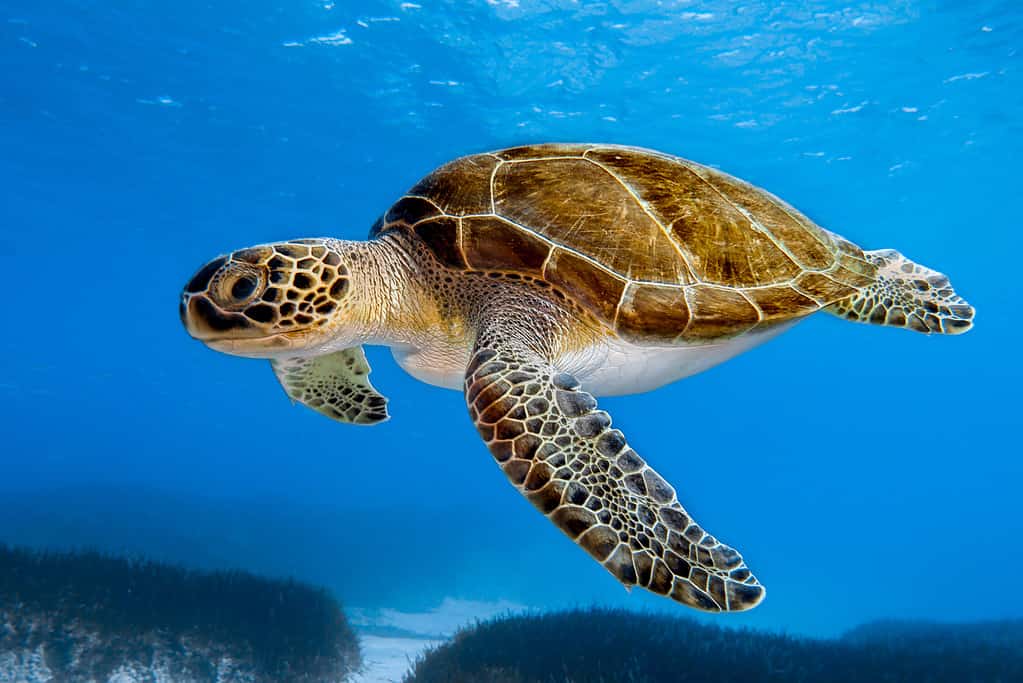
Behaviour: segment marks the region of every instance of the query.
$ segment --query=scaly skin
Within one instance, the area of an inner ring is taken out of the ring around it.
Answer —
[[[820,309],[854,320],[903,327],[926,333],[958,334],[971,328],[974,312],[941,275],[890,251],[869,252],[822,228],[773,195],[729,175],[684,159],[638,148],[583,144],[526,146],[464,157],[445,164],[413,186],[376,223],[367,242],[314,239],[259,246],[213,260],[192,279],[182,296],[181,316],[190,334],[214,348],[231,354],[272,359],[289,396],[334,419],[360,425],[386,420],[385,399],[372,388],[360,344],[387,344],[408,373],[430,383],[457,387],[462,379],[470,412],[490,450],[513,484],[556,524],[626,585],[639,585],[702,610],[742,610],[755,606],[765,594],[736,552],[705,533],[679,504],[671,487],[640,459],[567,369],[580,366],[580,377],[597,391],[604,359],[626,391],[641,385],[638,358],[647,358],[646,371],[671,374],[679,349],[720,363],[731,341],[746,335],[771,335]]]
[[[569,314],[546,299],[509,288],[481,301],[471,312],[478,334],[465,379],[465,394],[470,414],[489,449],[513,485],[545,515],[626,586],[636,585],[704,611],[739,611],[755,607],[766,593],[746,566],[740,554],[703,531],[680,504],[673,488],[627,445],[623,432],[611,428],[611,419],[571,375],[558,371],[554,341],[561,330],[574,324]]]
[[[190,335],[217,349],[234,355],[268,358],[318,354],[366,343],[412,344],[435,336],[439,327],[450,329],[454,321],[441,321],[441,308],[448,309],[423,282],[436,280],[436,264],[423,249],[417,254],[422,262],[414,262],[399,237],[363,242],[345,241],[327,238],[306,239],[256,246],[214,259],[193,277],[182,295],[180,315]]]
[[[337,420],[366,424],[386,419],[386,410],[366,379],[367,371],[351,348],[367,342],[430,350],[427,362],[447,362],[465,368],[465,392],[470,414],[495,459],[517,489],[626,586],[638,585],[699,609],[713,611],[743,610],[755,606],[765,594],[737,552],[705,533],[677,501],[674,490],[626,444],[623,436],[572,376],[557,371],[557,359],[611,333],[561,292],[539,282],[486,273],[453,271],[438,263],[429,251],[396,235],[365,243],[330,240],[307,240],[255,247],[217,260],[197,274],[183,294],[182,318],[190,333],[215,348],[238,355],[271,358],[290,396]]]

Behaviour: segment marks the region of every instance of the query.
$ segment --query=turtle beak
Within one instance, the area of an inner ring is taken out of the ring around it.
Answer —
[[[200,341],[207,342],[222,338],[256,337],[264,336],[264,332],[254,328],[253,324],[242,314],[224,311],[211,302],[208,297],[202,294],[192,294],[186,291],[182,296],[179,306],[179,311],[182,322],[190,336]]]
[[[223,311],[202,294],[192,294],[186,291],[182,295],[179,305],[179,312],[183,325],[190,336],[215,350],[232,355],[255,358],[272,358],[300,344],[301,339],[293,332],[269,334],[241,314]]]
[[[221,256],[205,264],[189,281],[182,292],[179,304],[179,313],[181,320],[189,335],[201,341],[205,341],[219,333],[223,334],[233,327],[241,327],[245,322],[243,315],[234,316],[218,309],[209,298],[207,292],[214,277],[228,261],[228,257]]]
[[[269,359],[287,355],[298,343],[286,334],[276,334],[270,336],[253,339],[224,339],[205,341],[207,345],[214,350],[231,355],[249,358],[262,359]]]
[[[179,307],[179,313],[182,323],[190,335],[194,338],[207,343],[215,339],[225,338],[234,339],[266,336],[270,332],[244,315],[240,311],[226,310],[216,302],[210,291],[216,277],[228,273],[233,266],[229,256],[221,256],[206,264],[191,278],[182,291]]]

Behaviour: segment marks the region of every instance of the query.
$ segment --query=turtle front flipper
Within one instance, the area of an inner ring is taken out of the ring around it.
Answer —
[[[340,422],[361,425],[373,425],[389,419],[386,398],[377,392],[368,379],[370,368],[361,345],[322,356],[277,359],[270,361],[275,373],[289,397],[324,415]]]
[[[627,446],[622,432],[611,428],[611,420],[570,374],[560,373],[539,355],[518,344],[494,340],[477,346],[466,373],[465,394],[471,416],[488,447],[508,478],[538,509],[628,587],[637,585],[703,611],[739,611],[755,607],[766,593],[748,569],[739,553],[704,532],[678,502],[674,489]]]

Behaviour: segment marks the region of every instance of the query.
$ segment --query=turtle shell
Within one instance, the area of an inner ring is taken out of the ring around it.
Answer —
[[[546,281],[568,295],[626,339],[639,342],[675,341],[696,342],[726,337],[807,315],[873,282],[877,271],[858,247],[825,230],[773,195],[731,176],[687,160],[639,148],[574,144],[548,144],[513,148],[456,159],[433,172],[410,189],[374,226],[371,237],[398,230],[415,234],[447,266],[461,270],[513,273]]]

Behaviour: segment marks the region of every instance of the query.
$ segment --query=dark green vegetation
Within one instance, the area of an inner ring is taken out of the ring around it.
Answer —
[[[592,610],[498,619],[467,628],[417,662],[406,678],[406,683],[584,683],[755,683],[765,681],[781,683],[865,683],[890,682],[1007,683],[1023,680],[1023,621],[958,626],[900,622],[880,622],[863,626],[837,640],[816,640],[744,630],[726,629],[681,618],[596,609]]]
[[[0,652],[43,649],[47,665],[58,674],[58,680],[103,680],[118,667],[127,664],[145,667],[158,662],[175,670],[170,672],[195,683],[217,680],[217,663],[229,658],[235,668],[252,674],[259,683],[315,683],[339,680],[359,666],[358,642],[338,604],[327,591],[288,580],[269,580],[238,571],[206,573],[148,561],[119,559],[97,553],[43,553],[0,546]]]

